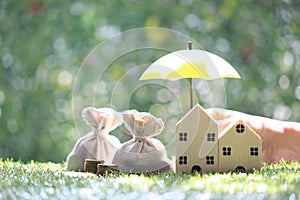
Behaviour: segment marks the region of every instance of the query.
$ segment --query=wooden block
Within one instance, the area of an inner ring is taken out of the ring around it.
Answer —
[[[87,172],[96,174],[97,172],[97,165],[99,164],[103,164],[104,162],[104,160],[97,160],[89,159],[85,159],[84,166],[84,172]]]

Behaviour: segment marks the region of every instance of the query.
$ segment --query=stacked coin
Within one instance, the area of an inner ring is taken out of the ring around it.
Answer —
[[[104,160],[97,160],[89,159],[85,159],[84,166],[84,172],[95,173],[96,175],[97,171],[97,165],[99,164],[103,164],[104,162]]]
[[[117,171],[117,165],[111,164],[98,164],[97,167],[97,174],[99,175],[103,175],[107,173],[113,173]]]

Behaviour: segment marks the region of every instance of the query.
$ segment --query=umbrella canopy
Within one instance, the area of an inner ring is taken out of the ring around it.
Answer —
[[[205,79],[210,80],[221,78],[241,78],[237,71],[226,61],[222,58],[212,53],[205,51],[196,49],[192,50],[192,45],[189,41],[189,50],[184,50],[176,51],[168,54],[162,57],[157,60],[147,68],[140,78],[140,80],[157,79],[162,79],[175,80],[183,78],[189,78],[190,82],[190,107],[193,108],[192,78],[201,78]]]
[[[241,78],[235,69],[226,61],[222,58],[212,53],[206,51],[194,49],[195,50],[182,50],[173,52],[162,57],[157,60],[147,68],[140,78],[140,80],[157,79],[162,79],[175,80],[183,78],[201,78],[209,80],[221,78]]]

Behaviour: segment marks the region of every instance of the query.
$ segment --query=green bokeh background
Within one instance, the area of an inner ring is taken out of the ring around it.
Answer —
[[[12,157],[16,159],[60,162],[64,160],[78,138],[83,132],[76,134],[75,124],[72,112],[72,90],[76,75],[83,60],[95,46],[106,39],[120,32],[139,27],[162,27],[178,31],[189,36],[202,45],[203,49],[215,53],[230,62],[242,76],[242,80],[225,81],[226,108],[283,120],[300,121],[300,68],[299,64],[300,46],[300,3],[295,0],[259,1],[216,0],[212,1],[190,0],[165,0],[143,1],[134,0],[78,1],[71,2],[54,0],[36,1],[1,0],[0,5],[0,158]],[[140,56],[131,55],[125,59],[120,59],[113,63],[104,80],[108,91],[104,95],[110,95],[110,86],[128,70],[128,63],[139,63]],[[133,97],[128,107],[146,111],[152,103],[157,104],[159,97],[156,93],[156,86],[146,86],[144,94],[150,97],[146,103]],[[200,97],[200,103],[205,107],[209,107],[209,102]],[[125,88],[135,87],[134,83],[129,82]],[[172,99],[167,99],[163,105],[172,104]],[[160,52],[148,59],[154,61]],[[97,106],[103,106],[100,102]]]

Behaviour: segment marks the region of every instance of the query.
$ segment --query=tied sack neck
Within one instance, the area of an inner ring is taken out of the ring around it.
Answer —
[[[98,135],[96,136],[101,136],[102,137],[108,135],[109,131],[105,130],[104,131],[102,130],[98,130],[94,128],[93,129],[94,134]]]
[[[113,118],[110,116],[104,116],[106,117],[102,117],[99,121],[96,127],[93,127],[94,131],[94,133],[98,136],[104,136],[108,135],[111,129],[111,126]]]
[[[133,136],[133,139],[140,141],[144,141],[148,138],[150,137],[142,136]]]
[[[117,112],[110,108],[99,108],[97,109],[92,107],[88,107],[83,110],[82,115],[83,118],[88,125],[93,128],[93,133],[97,135],[98,136],[104,136],[108,135],[110,131],[114,130],[115,128],[119,126],[123,123],[123,119],[121,114]]]
[[[133,138],[140,141],[144,141],[149,138],[153,137],[160,134],[160,133],[164,127],[164,125],[161,119],[153,116],[149,113],[139,112],[135,110],[129,110],[123,113],[124,123],[127,130],[132,134]]]
[[[133,130],[131,127],[128,129],[131,133],[133,135],[133,139],[140,141],[144,141],[148,138],[150,137],[146,135],[144,135],[145,127],[144,128],[145,124],[145,123],[144,119],[135,119],[134,123],[133,124]]]

